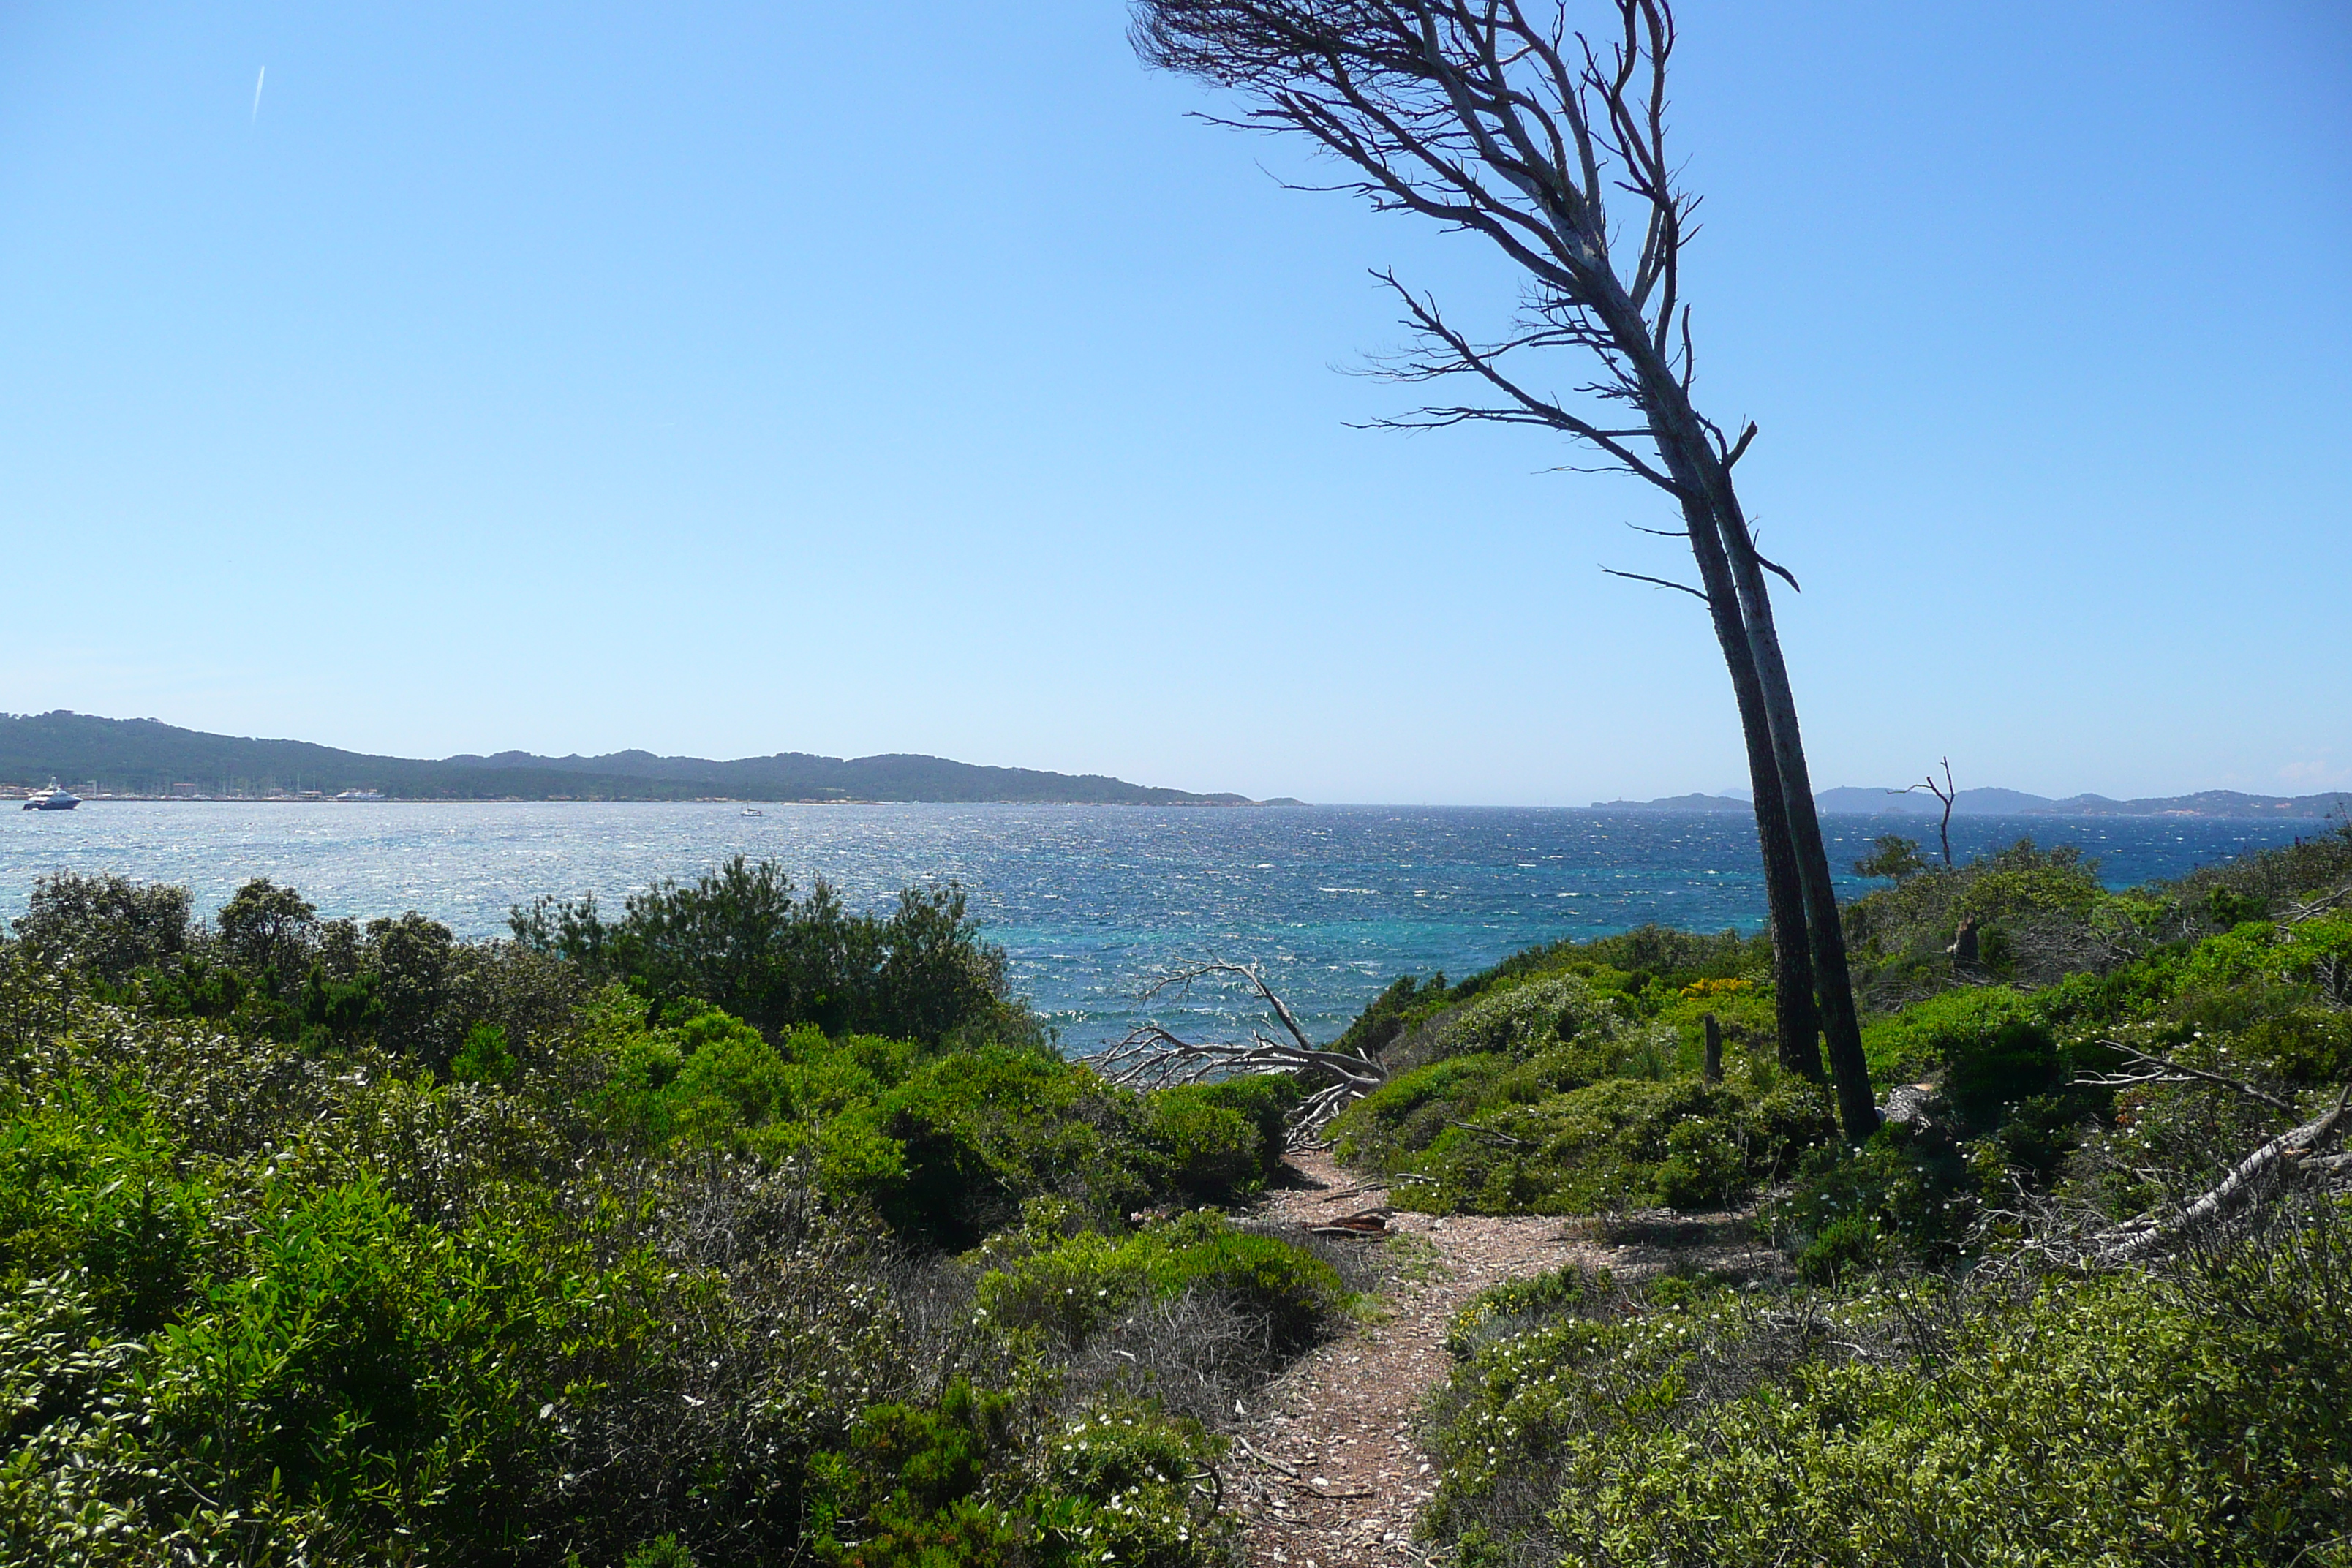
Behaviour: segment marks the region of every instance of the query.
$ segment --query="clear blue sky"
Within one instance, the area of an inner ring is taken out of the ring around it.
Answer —
[[[187,6],[25,4],[0,8],[0,710],[65,708],[380,751],[912,752],[1309,799],[1568,804],[1744,782],[1727,683],[1696,604],[1600,574],[1675,566],[1655,499],[1619,480],[1547,471],[1571,454],[1531,432],[1384,435],[1349,428],[1411,395],[1345,372],[1398,337],[1367,268],[1389,264],[1471,317],[1507,303],[1512,280],[1469,241],[1275,184],[1313,171],[1295,149],[1188,121],[1205,96],[1134,63],[1118,3],[1013,5]],[[1706,223],[1690,268],[1706,408],[1764,431],[1742,472],[1750,509],[1806,588],[1781,609],[1819,784],[1900,782],[1948,752],[1961,783],[2115,794],[2352,785],[2352,9],[2328,2],[1743,5],[1687,3],[1676,123]]]

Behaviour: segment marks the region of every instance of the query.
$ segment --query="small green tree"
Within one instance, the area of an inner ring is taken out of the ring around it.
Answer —
[[[253,879],[241,887],[216,916],[223,946],[232,962],[278,988],[299,979],[307,964],[316,933],[316,908],[289,887],[279,887],[268,879]]]
[[[1853,862],[1854,872],[1863,877],[1890,879],[1898,882],[1927,868],[1916,840],[1893,834],[1878,837],[1873,843],[1873,853]]]
[[[63,871],[36,880],[26,914],[12,923],[18,937],[50,961],[73,963],[110,981],[120,981],[135,968],[173,958],[186,951],[193,937],[189,889],[171,885],[136,883],[113,873],[91,878]]]

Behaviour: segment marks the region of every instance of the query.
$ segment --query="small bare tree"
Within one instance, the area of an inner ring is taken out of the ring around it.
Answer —
[[[1776,994],[1782,1060],[1820,1077],[1817,1033],[1825,1037],[1843,1126],[1857,1140],[1877,1126],[1839,914],[1766,579],[1795,577],[1761,555],[1733,485],[1733,469],[1758,433],[1750,423],[1735,438],[1695,407],[1692,312],[1682,298],[1680,264],[1696,200],[1679,187],[1668,143],[1666,72],[1676,33],[1667,0],[1618,0],[1599,7],[1611,24],[1597,38],[1572,30],[1557,0],[1136,0],[1132,39],[1146,61],[1240,93],[1252,106],[1230,125],[1302,135],[1345,168],[1339,190],[1486,238],[1525,275],[1517,324],[1498,341],[1479,342],[1447,320],[1436,301],[1382,272],[1417,345],[1385,369],[1408,383],[1465,382],[1481,389],[1479,401],[1431,406],[1388,423],[1418,429],[1483,421],[1538,426],[1583,443],[1608,468],[1652,484],[1677,508],[1699,585],[1619,573],[1689,593],[1706,605],[1730,677],[1742,721],[1776,942]],[[1570,399],[1540,390],[1520,364],[1563,351],[1599,369]]]
[[[1141,993],[1144,999],[1189,990],[1193,984],[1214,976],[1237,981],[1271,1014],[1281,1034],[1254,1028],[1244,1041],[1185,1041],[1156,1022],[1139,1026],[1114,1046],[1087,1060],[1105,1079],[1138,1089],[1162,1088],[1255,1073],[1294,1073],[1307,1091],[1288,1114],[1294,1144],[1314,1140],[1335,1115],[1386,1081],[1386,1069],[1370,1058],[1318,1047],[1255,965],[1206,961],[1187,966],[1163,977]]]
[[[1931,771],[1922,782],[1889,794],[1905,794],[1925,789],[1933,794],[1941,805],[1942,813],[1939,829],[1941,852],[1947,869],[1953,868],[1955,863],[1949,837],[1949,825],[1956,799],[1956,790],[1953,786],[1948,757],[1941,759],[1945,775],[1944,783],[1939,786]]]

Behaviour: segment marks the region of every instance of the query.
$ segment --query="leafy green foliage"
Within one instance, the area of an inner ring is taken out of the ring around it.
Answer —
[[[1799,1154],[1832,1133],[1823,1101],[1809,1085],[1781,1082],[1771,1066],[1742,1058],[1730,1082],[1706,1084],[1695,1073],[1699,1016],[1754,1005],[1752,981],[1682,971],[1664,978],[1595,966],[1580,972],[1534,972],[1496,984],[1426,1031],[1421,1048],[1428,1063],[1401,1073],[1338,1118],[1330,1131],[1341,1159],[1411,1179],[1399,1188],[1399,1204],[1434,1211],[1573,1213],[1662,1204],[1696,1209],[1736,1202],[1759,1183],[1791,1170]]]
[[[1815,1087],[1790,1079],[1764,1093],[1740,1083],[1710,1083],[1686,1077],[1662,1080],[1615,1077],[1524,1105],[1490,1110],[1474,1122],[1448,1127],[1413,1159],[1414,1181],[1397,1201],[1433,1212],[1580,1214],[1663,1205],[1685,1209],[1720,1208],[1742,1199],[1759,1184],[1791,1171],[1803,1152],[1835,1134],[1828,1108]]]
[[[1072,1210],[1046,1200],[1030,1205],[1021,1226],[994,1239],[982,1252],[988,1268],[980,1279],[976,1300],[992,1331],[1019,1346],[1043,1337],[1076,1346],[1149,1298],[1165,1301],[1191,1291],[1220,1298],[1264,1323],[1276,1346],[1301,1349],[1345,1312],[1349,1294],[1331,1266],[1277,1237],[1238,1230],[1213,1211],[1202,1210],[1149,1225],[1122,1238],[1091,1229],[1068,1230]]]
[[[48,962],[72,964],[93,977],[118,984],[140,967],[170,962],[187,951],[194,938],[191,897],[185,889],[161,884],[139,884],[114,874],[90,877],[63,872],[36,879],[26,914],[13,922],[16,935]]]
[[[1300,1093],[1291,1078],[1274,1075],[1254,1075],[1210,1084],[1177,1086],[1151,1092],[1144,1099],[1142,1135],[1165,1161],[1166,1181],[1195,1203],[1225,1204],[1259,1190],[1279,1172],[1288,1136],[1285,1115]]]
[[[1148,1227],[1113,1274],[1133,1282],[1129,1314],[1093,1335],[1015,1341],[972,1310],[978,1268],[929,1249],[979,1242],[1029,1199],[1121,1246],[1129,1210],[1252,1190],[1277,1157],[1287,1082],[1255,1079],[1142,1097],[1024,1042],[952,1026],[928,1040],[759,1028],[705,1001],[585,984],[572,962],[515,944],[467,944],[424,919],[325,922],[291,889],[251,883],[212,931],[171,924],[185,896],[76,883],[43,903],[33,936],[0,944],[0,1389],[11,1445],[0,1467],[0,1559],[39,1563],[488,1561],[541,1563],[1137,1562],[1187,1568],[1223,1557],[1208,1470],[1218,1439],[1174,1403],[1216,1416],[1345,1308],[1345,1292],[1315,1256],[1203,1214]]]
[[[2248,1563],[2335,1560],[2352,1513],[2346,1458],[2352,1405],[2335,1349],[2352,1324],[2352,1222],[2331,1207],[2175,1275],[2055,1276],[2021,1297],[1925,1285],[1866,1289],[1795,1310],[1724,1294],[1643,1310],[1604,1292],[1476,1344],[1444,1399],[1433,1437],[1448,1476],[1431,1520],[1468,1562],[1719,1563]]]
[[[669,879],[628,899],[619,921],[604,920],[592,894],[576,901],[542,898],[509,921],[519,942],[533,951],[559,953],[595,982],[620,981],[656,1005],[692,998],[718,1005],[772,1037],[810,1023],[830,1035],[870,1033],[937,1046],[954,1038],[1037,1040],[1036,1021],[1006,996],[1003,954],[979,938],[961,889],[907,889],[887,917],[850,911],[824,880],[801,896],[775,861],[751,863],[740,856],[688,885]]]
[[[983,1568],[1025,1561],[1072,1567],[1106,1562],[1179,1568],[1199,1562],[1219,1533],[1192,1489],[1219,1448],[1196,1424],[1169,1417],[1149,1405],[1112,1402],[1084,1406],[1057,1432],[1026,1493],[1011,1492],[1002,1458],[1015,1446],[1010,1400],[979,1392],[958,1379],[933,1407],[892,1404],[868,1408],[842,1449],[821,1457],[814,1546],[819,1561],[849,1568]]]
[[[1897,835],[1885,835],[1873,840],[1873,853],[1853,862],[1853,870],[1857,875],[1868,878],[1883,878],[1899,882],[1927,868],[1927,862],[1920,857],[1918,841]]]

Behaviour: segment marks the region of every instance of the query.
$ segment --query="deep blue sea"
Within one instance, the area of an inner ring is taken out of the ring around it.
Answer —
[[[502,934],[509,908],[541,894],[593,891],[610,907],[657,878],[688,878],[737,853],[778,858],[798,881],[824,877],[855,903],[881,903],[908,884],[959,879],[992,939],[1006,948],[1018,987],[1057,1025],[1066,1048],[1081,1052],[1115,1039],[1146,1013],[1135,994],[1167,965],[1210,957],[1257,962],[1309,1026],[1330,1037],[1394,975],[1442,970],[1457,977],[1537,942],[1611,932],[1652,921],[1697,929],[1758,928],[1765,908],[1752,821],[1743,815],[1690,816],[1542,809],[1342,806],[1245,809],[924,805],[768,806],[755,818],[732,805],[97,803],[69,813],[0,812],[0,919],[21,914],[35,877],[59,868],[183,883],[207,912],[257,875],[296,886],[327,915],[366,918],[416,909],[470,936]],[[2021,837],[2082,846],[2112,886],[2127,885],[2325,830],[2322,822],[2165,818],[1967,817],[1954,822],[1955,851],[1963,856]],[[1920,818],[1829,817],[1833,863],[1845,867],[1881,832],[1934,838]],[[1152,1003],[1149,1014],[1181,1032],[1229,1030],[1237,1020],[1222,993]]]

